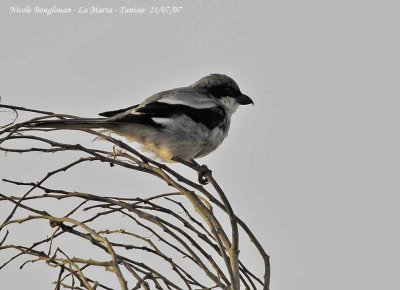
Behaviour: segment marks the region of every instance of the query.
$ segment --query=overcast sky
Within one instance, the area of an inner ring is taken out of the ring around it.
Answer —
[[[271,257],[271,290],[399,289],[400,234],[399,229],[399,161],[399,66],[399,5],[394,1],[220,1],[46,1],[2,1],[0,5],[0,93],[3,103],[94,118],[98,112],[130,106],[159,91],[190,84],[209,73],[224,73],[234,78],[243,92],[253,98],[255,106],[241,107],[233,117],[229,137],[213,154],[199,161],[208,165],[227,193],[235,211],[253,230]],[[74,13],[67,15],[9,14],[10,7],[28,5],[48,8],[54,5],[76,9],[98,5],[104,7],[145,7],[164,4],[183,6],[181,13],[174,15],[90,15]],[[0,273],[3,289],[52,289],[48,279],[37,279],[34,265],[20,273],[18,262]],[[17,175],[28,181],[46,174],[22,156],[12,157],[0,156],[0,176],[11,178]],[[96,191],[96,176],[85,180]],[[144,189],[152,179],[145,179],[142,185]],[[52,165],[43,154],[43,164]],[[104,191],[108,184],[99,184]]]

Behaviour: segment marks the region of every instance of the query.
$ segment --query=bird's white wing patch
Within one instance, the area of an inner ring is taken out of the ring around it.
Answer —
[[[169,123],[174,120],[170,119],[172,118],[166,118],[155,117],[151,118],[154,122],[159,124],[164,125]]]

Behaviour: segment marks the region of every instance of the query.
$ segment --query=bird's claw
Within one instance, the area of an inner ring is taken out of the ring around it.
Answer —
[[[205,185],[209,183],[208,178],[207,180],[207,175],[211,175],[212,173],[212,172],[206,165],[202,165],[197,169],[198,173],[198,180],[200,184]]]
[[[205,165],[200,165],[194,160],[193,159],[189,160],[185,160],[181,158],[177,157],[172,157],[173,162],[174,161],[179,162],[197,171],[198,173],[198,181],[200,184],[205,185],[209,183],[207,176],[211,176],[212,175],[212,171]]]

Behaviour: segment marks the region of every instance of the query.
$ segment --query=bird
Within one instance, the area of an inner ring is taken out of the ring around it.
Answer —
[[[240,105],[255,104],[251,98],[242,93],[237,83],[229,76],[222,74],[215,73],[203,77],[189,86],[172,89],[157,93],[147,98],[141,103],[122,109],[104,112],[99,114],[102,118],[86,118],[36,121],[29,126],[34,127],[64,129],[91,129],[102,128],[122,136],[141,145],[142,150],[152,153],[156,158],[166,162],[174,162],[178,160],[185,160],[191,162],[198,158],[206,156],[219,147],[228,134],[231,122],[231,117]]]

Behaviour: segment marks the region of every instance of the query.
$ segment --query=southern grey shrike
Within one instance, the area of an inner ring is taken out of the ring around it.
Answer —
[[[141,144],[144,150],[153,153],[165,162],[173,162],[174,158],[181,159],[191,162],[195,159],[207,155],[216,149],[228,134],[232,115],[239,105],[254,104],[251,98],[241,93],[239,87],[233,79],[223,74],[212,74],[202,78],[190,86],[178,88],[157,93],[146,99],[141,103],[124,109],[104,112],[98,115],[107,118],[84,118],[78,119],[37,121],[30,126],[65,129],[81,129],[104,128],[123,136],[129,140]]]

